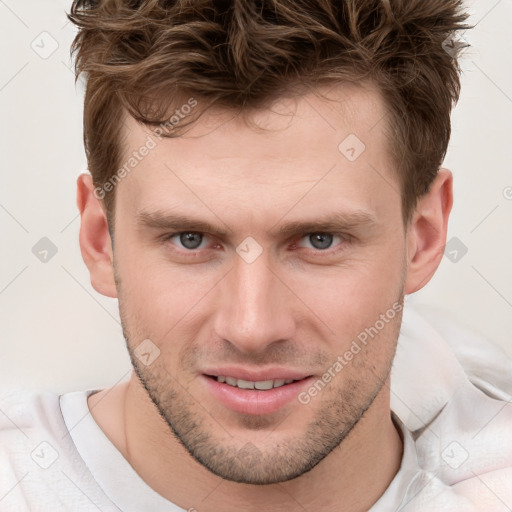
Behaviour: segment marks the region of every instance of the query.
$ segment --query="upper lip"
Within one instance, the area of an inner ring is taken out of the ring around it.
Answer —
[[[281,379],[288,380],[301,380],[312,375],[300,371],[283,368],[259,369],[253,369],[237,367],[224,367],[220,368],[212,368],[202,371],[205,375],[217,377],[219,376],[232,377],[236,379],[240,379],[253,382],[258,382]]]

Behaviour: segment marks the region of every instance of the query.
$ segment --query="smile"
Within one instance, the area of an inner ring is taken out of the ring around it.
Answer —
[[[250,381],[242,379],[237,379],[233,377],[227,376],[219,376],[215,379],[220,383],[225,383],[231,386],[239,388],[239,389],[254,390],[254,389],[263,391],[281,387],[287,384],[294,382],[294,379],[277,379],[261,381]]]
[[[232,411],[238,413],[255,415],[272,414],[287,406],[298,404],[297,397],[313,380],[313,376],[287,375],[288,378],[277,378],[269,376],[264,380],[252,380],[237,378],[227,375],[212,375],[208,373],[202,375],[202,381],[206,386],[207,393],[215,402]],[[295,379],[289,377],[300,377]]]

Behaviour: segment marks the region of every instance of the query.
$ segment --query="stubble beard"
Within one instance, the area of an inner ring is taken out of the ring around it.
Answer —
[[[212,417],[206,409],[186,388],[186,384],[178,381],[164,366],[164,358],[160,357],[148,368],[134,355],[134,345],[123,317],[123,330],[134,371],[159,414],[169,427],[172,434],[194,459],[214,474],[226,480],[253,485],[267,485],[292,480],[310,471],[344,441],[372,405],[388,379],[395,351],[377,375],[370,354],[364,355],[342,370],[334,380],[339,379],[340,384],[327,386],[309,405],[292,404],[294,416],[301,408],[316,407],[317,412],[301,437],[286,437],[280,425],[286,423],[286,416],[277,421],[270,417],[257,417],[249,415],[239,415],[238,425],[254,431],[267,428],[269,432],[263,445],[257,446],[249,441],[242,441],[229,433],[229,427],[223,425],[223,418]],[[401,316],[394,327],[393,340],[396,348]],[[379,344],[385,340],[375,340]]]

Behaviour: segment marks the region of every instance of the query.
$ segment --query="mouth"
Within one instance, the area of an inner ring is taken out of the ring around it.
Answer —
[[[241,378],[240,371],[233,371],[231,375],[223,375],[229,372],[209,372],[202,375],[202,381],[205,385],[208,394],[213,402],[236,413],[254,415],[266,415],[278,412],[282,409],[300,405],[298,397],[301,392],[313,383],[314,379],[312,375],[305,376],[297,374],[278,375],[275,371],[273,375],[251,375],[254,379],[248,379],[249,375],[242,375],[247,378]]]
[[[220,376],[208,375],[206,376],[220,383],[224,383],[228,385],[239,389],[267,391],[275,388],[279,388],[294,382],[298,382],[305,379],[273,379],[257,381],[252,381],[243,379],[239,379],[229,376]]]

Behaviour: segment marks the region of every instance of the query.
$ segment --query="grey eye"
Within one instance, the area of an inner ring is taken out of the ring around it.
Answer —
[[[199,233],[190,232],[186,232],[179,235],[179,239],[182,246],[188,249],[197,249],[201,244],[203,240],[203,235]]]
[[[314,233],[309,236],[309,241],[314,248],[319,250],[328,249],[332,245],[334,237],[330,234],[318,233]]]

